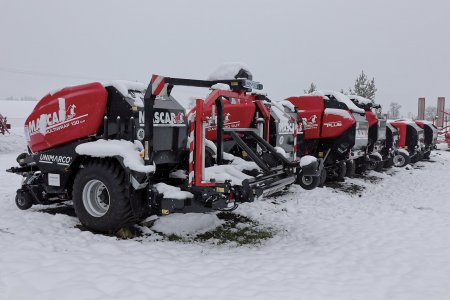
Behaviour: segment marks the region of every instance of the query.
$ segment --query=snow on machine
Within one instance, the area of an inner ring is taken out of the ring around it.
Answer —
[[[401,166],[401,161],[403,161],[404,157],[400,155],[398,143],[399,143],[399,135],[398,130],[388,122],[386,124],[386,135],[385,146],[381,149],[380,153],[383,157],[389,157],[389,159],[384,162],[384,168],[389,168],[393,166],[397,163],[397,166]],[[409,152],[407,155],[409,156]]]
[[[402,167],[410,163],[415,163],[422,159],[425,150],[424,137],[424,130],[417,125],[414,121],[406,120],[396,120],[392,121],[389,121],[391,125],[395,127],[398,131],[399,135],[399,140],[398,145],[397,154],[394,158],[394,165],[398,167]]]
[[[34,204],[50,204],[72,199],[77,216],[84,226],[94,231],[109,232],[134,224],[152,214],[164,215],[175,212],[205,212],[215,210],[234,210],[239,202],[253,201],[257,197],[273,194],[296,182],[295,170],[300,167],[299,162],[287,159],[258,134],[256,128],[225,128],[224,123],[223,102],[233,99],[245,102],[257,100],[252,90],[262,89],[262,84],[246,79],[210,81],[171,78],[153,75],[148,87],[140,83],[120,81],[105,85],[94,83],[65,88],[40,100],[25,123],[25,131],[29,152],[17,156],[19,167],[12,167],[7,171],[24,176],[22,186],[17,190],[16,203],[20,209],[28,209]],[[195,112],[187,116],[185,110],[171,94],[173,87],[181,85],[209,88],[218,84],[226,84],[231,87],[231,91],[215,90],[204,99],[197,99]],[[206,166],[206,131],[213,123],[217,128],[217,137],[215,145],[217,152],[215,166]],[[251,160],[247,161],[224,153],[223,140],[224,135],[230,135]],[[217,109],[217,123],[203,113],[203,107],[215,102]],[[243,139],[254,144],[260,151],[255,151]]]
[[[423,159],[429,159],[432,150],[437,148],[437,144],[438,134],[439,132],[437,128],[432,122],[424,120],[415,120],[415,122],[418,126],[424,130],[424,145],[425,147],[423,155]]]
[[[269,140],[272,145],[276,145],[281,152],[284,152],[293,157],[293,159],[300,158],[300,162],[301,168],[298,170],[297,183],[305,189],[310,190],[318,186],[321,182],[321,177],[324,167],[323,160],[311,155],[303,153],[300,149],[304,142],[304,121],[299,115],[297,109],[288,101],[284,100],[278,102],[274,101],[270,102],[271,111],[270,116],[270,133]],[[297,137],[292,138],[293,134]]]
[[[368,122],[369,129],[368,138],[368,145],[367,150],[369,157],[367,164],[367,169],[370,170],[382,171],[383,167],[390,167],[389,161],[395,156],[394,148],[386,149],[386,136],[387,128],[386,126],[387,120],[377,113],[377,110],[381,108],[381,105],[376,105],[369,99],[355,95],[350,95],[349,97],[354,104],[365,111],[365,115]]]
[[[304,155],[312,155],[322,160],[324,165],[324,170],[321,176],[321,183],[325,182],[326,178],[333,178],[339,180],[343,180],[345,176],[354,176],[356,165],[355,160],[367,160],[366,154],[368,142],[368,123],[366,119],[364,110],[359,108],[346,96],[338,92],[330,91],[317,91],[310,95],[294,96],[286,99],[295,107],[300,118],[302,118],[304,123],[304,142],[298,146],[300,152]]]

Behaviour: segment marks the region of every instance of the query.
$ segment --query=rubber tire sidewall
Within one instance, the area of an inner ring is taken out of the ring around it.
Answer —
[[[374,171],[378,172],[382,172],[383,170],[384,163],[381,159],[377,164],[374,170]]]
[[[396,167],[404,167],[410,163],[411,163],[411,159],[410,156],[409,156],[405,154],[400,152],[398,155],[400,155],[404,157],[405,159],[405,163],[403,165],[397,166]],[[395,166],[395,164],[393,165]]]
[[[125,187],[124,173],[121,167],[114,163],[105,161],[97,161],[87,165],[77,173],[73,187],[73,204],[77,215],[81,223],[90,230],[107,233],[115,232],[121,228],[131,225],[133,221],[130,202],[126,194]],[[108,189],[110,204],[108,211],[102,217],[94,217],[88,213],[84,205],[82,197],[84,187],[89,181],[94,179],[100,180]]]
[[[26,210],[32,207],[33,203],[33,201],[30,195],[26,192],[22,192],[21,195],[22,200],[23,198],[24,203],[22,204],[19,203],[19,196],[17,193],[15,200],[16,205],[19,209],[24,210]]]
[[[390,157],[389,159],[384,162],[383,167],[387,169],[392,167],[393,165],[394,167],[393,158],[394,157]]]
[[[297,176],[297,182],[303,189],[308,190],[312,190],[319,186],[319,185],[321,181],[321,176],[308,176],[312,178],[311,184],[307,185],[303,183],[302,178],[304,177],[301,171],[299,173]]]
[[[365,161],[361,163],[357,164],[355,160],[355,174],[362,175],[367,172],[368,168],[367,167],[367,163]]]

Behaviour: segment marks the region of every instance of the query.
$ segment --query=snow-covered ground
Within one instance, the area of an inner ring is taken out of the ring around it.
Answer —
[[[405,169],[393,169],[381,174],[373,172],[368,177],[348,180],[343,184],[307,191],[295,186],[285,195],[239,206],[236,213],[249,217],[274,233],[272,238],[253,245],[239,246],[235,243],[215,244],[210,241],[179,242],[161,238],[155,231],[169,233],[171,228],[177,234],[201,232],[223,225],[214,215],[197,215],[188,214],[161,218],[140,237],[124,240],[80,230],[76,227],[79,223],[67,208],[44,211],[44,207],[36,206],[27,211],[20,211],[14,204],[15,191],[20,183],[21,177],[3,171],[14,164],[16,156],[23,147],[20,130],[16,128],[10,136],[0,136],[0,148],[7,144],[21,147],[3,147],[6,151],[0,151],[0,299],[246,299],[450,299],[450,205],[448,187],[450,180],[450,154],[444,145],[442,150],[433,152],[431,162],[421,162]]]

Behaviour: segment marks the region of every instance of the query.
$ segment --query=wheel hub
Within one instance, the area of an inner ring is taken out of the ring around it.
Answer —
[[[401,155],[396,155],[395,157],[394,155],[393,161],[395,166],[400,166],[404,165],[405,161],[405,158]]]
[[[20,197],[18,197],[18,201],[19,205],[24,205],[25,201],[22,196]]]
[[[87,182],[83,189],[82,197],[83,199],[83,204],[86,210],[91,216],[96,217],[101,217],[106,214],[109,209],[110,203],[110,198],[108,190],[104,183],[101,180],[94,179]]]
[[[301,179],[303,184],[306,185],[311,185],[313,181],[312,177],[310,176],[302,176],[302,178]]]

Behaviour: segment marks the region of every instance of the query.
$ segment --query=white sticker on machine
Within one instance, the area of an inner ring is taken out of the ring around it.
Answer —
[[[60,186],[60,175],[58,174],[48,173],[48,185],[51,186]]]

